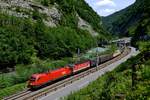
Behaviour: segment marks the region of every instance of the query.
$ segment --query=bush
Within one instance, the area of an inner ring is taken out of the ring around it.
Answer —
[[[10,87],[3,89],[0,90],[0,99],[2,99],[7,96],[17,93],[19,91],[21,91],[25,89],[26,88],[26,84],[24,83],[20,84],[18,84],[11,87]]]
[[[33,47],[32,42],[24,36],[22,35],[18,32],[14,32],[13,29],[15,27],[9,27],[9,29],[5,28],[0,28],[0,47],[1,45],[0,52],[1,50],[0,57],[0,64],[1,68],[13,66],[18,63],[29,64],[31,60],[31,57],[35,51]]]
[[[149,66],[150,68],[149,64],[148,66],[144,66],[144,68],[142,70],[142,77],[145,79],[149,80],[150,78],[150,70]]]
[[[42,0],[41,3],[41,4],[45,6],[49,6],[50,0]]]

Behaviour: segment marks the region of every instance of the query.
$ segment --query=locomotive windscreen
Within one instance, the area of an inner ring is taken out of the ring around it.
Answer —
[[[30,80],[31,81],[35,81],[37,79],[35,77],[31,77]]]

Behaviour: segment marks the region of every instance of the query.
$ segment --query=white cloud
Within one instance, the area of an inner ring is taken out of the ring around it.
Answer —
[[[107,16],[115,12],[116,12],[116,10],[112,8],[113,9],[109,8],[111,9],[107,8],[106,9],[102,9],[97,11],[99,15],[106,16]]]
[[[103,6],[109,6],[116,7],[116,4],[111,0],[101,0],[97,2],[96,5],[96,6],[100,6],[98,7]]]
[[[115,9],[104,9],[103,11],[108,13],[112,13],[115,12]]]
[[[115,12],[125,8],[126,7],[134,3],[136,1],[134,0],[84,0],[100,15],[101,16],[107,16]]]

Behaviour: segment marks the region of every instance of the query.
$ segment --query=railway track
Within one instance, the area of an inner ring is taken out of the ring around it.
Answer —
[[[108,61],[104,63],[99,65],[98,67],[94,67],[80,73],[73,76],[67,78],[61,81],[59,81],[51,85],[41,89],[33,92],[34,91],[30,91],[29,89],[27,89],[21,92],[11,96],[5,98],[2,100],[36,100],[44,96],[45,96],[51,92],[56,91],[56,90],[66,86],[86,76],[99,70],[119,60],[127,55],[128,55],[131,50],[130,48],[126,48],[123,53],[116,57],[111,60]]]
[[[22,96],[24,96],[32,92],[33,91],[28,90],[30,89],[26,89],[20,92],[5,98],[2,100],[15,100]]]

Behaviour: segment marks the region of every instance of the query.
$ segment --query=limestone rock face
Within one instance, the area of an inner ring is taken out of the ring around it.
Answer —
[[[94,30],[90,24],[84,20],[78,15],[77,14],[78,18],[78,27],[84,30],[90,31],[88,32],[93,36],[98,36],[96,35],[100,34],[95,31]]]
[[[7,14],[12,15],[18,17],[23,17],[27,18],[31,17],[32,19],[33,13],[34,11],[38,11],[40,14],[46,16],[42,18],[44,19],[43,20],[46,25],[52,27],[56,27],[59,22],[61,19],[61,14],[57,8],[59,6],[56,4],[50,7],[46,7],[41,5],[37,3],[32,1],[33,0],[0,0],[0,11],[2,11],[4,13],[9,13]]]

